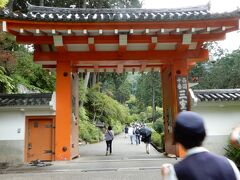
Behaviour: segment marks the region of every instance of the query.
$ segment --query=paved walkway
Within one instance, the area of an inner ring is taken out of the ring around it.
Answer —
[[[80,148],[80,155],[79,162],[83,159],[114,159],[121,158],[125,159],[144,158],[158,157],[162,157],[162,154],[161,154],[152,147],[151,147],[149,156],[146,152],[145,143],[141,142],[141,145],[131,144],[130,139],[129,137],[125,138],[124,134],[120,134],[114,138],[112,146],[112,154],[113,155],[105,157],[106,147],[106,143],[105,141],[99,142],[101,143],[93,144],[81,145]]]
[[[5,174],[0,175],[0,179],[23,180],[29,179],[40,180],[50,180],[54,179],[59,180],[64,179],[64,180],[68,179],[99,180],[127,180],[131,179],[132,180],[161,179],[160,172],[160,168],[163,163],[175,163],[176,159],[167,158],[158,152],[152,147],[150,151],[150,154],[146,154],[145,149],[145,144],[135,145],[131,145],[129,138],[125,138],[123,134],[115,137],[113,144],[113,154],[109,156],[105,156],[105,150],[106,146],[105,142],[102,142],[95,144],[80,145],[80,152],[81,156],[71,161],[61,161],[53,162],[51,166],[41,167],[37,167],[28,165],[24,165],[19,167],[13,167],[9,168],[1,172]]]

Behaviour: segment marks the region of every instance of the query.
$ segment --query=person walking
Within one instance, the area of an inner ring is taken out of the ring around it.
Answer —
[[[135,131],[135,135],[136,145],[140,144],[140,135],[141,137],[140,132],[140,128],[137,124]]]
[[[133,126],[130,126],[128,129],[128,134],[130,138],[131,144],[133,144],[133,142],[134,130]]]
[[[125,134],[125,138],[127,138],[128,132],[128,126],[126,125],[124,129]]]
[[[180,113],[177,117],[173,135],[175,142],[181,144],[186,151],[186,155],[184,159],[174,165],[168,164],[163,164],[161,171],[164,180],[225,180],[240,180],[239,172],[234,162],[230,160],[225,157],[221,156],[211,153],[206,149],[202,147],[202,143],[206,135],[203,118],[198,114],[194,112],[186,111]]]
[[[141,129],[140,130],[140,134],[142,137],[142,141],[145,143],[146,147],[146,153],[148,154],[150,153],[150,149],[151,137],[152,132],[149,128],[144,125],[143,125]]]
[[[107,145],[106,150],[106,157],[109,153],[111,156],[112,152],[112,142],[114,138],[114,133],[111,126],[108,126],[108,127],[105,133],[106,147]]]

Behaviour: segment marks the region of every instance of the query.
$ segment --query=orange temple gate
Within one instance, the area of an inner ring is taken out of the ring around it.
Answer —
[[[203,47],[203,43],[212,41],[223,40],[227,32],[235,31],[239,29],[239,19],[240,15],[239,11],[222,14],[213,14],[209,12],[209,6],[204,6],[176,9],[86,9],[54,8],[33,6],[28,4],[25,9],[20,9],[12,12],[6,9],[1,11],[0,15],[3,32],[8,32],[16,36],[17,43],[26,44],[34,44],[34,62],[42,64],[44,68],[56,68],[56,107],[54,160],[69,160],[79,154],[78,149],[78,96],[77,90],[78,72],[131,72],[158,71],[161,73],[162,83],[166,152],[179,156],[183,156],[184,152],[179,146],[173,143],[172,136],[175,116],[181,111],[190,110],[189,104],[188,83],[188,70],[198,62],[202,62],[208,60],[208,50]]]

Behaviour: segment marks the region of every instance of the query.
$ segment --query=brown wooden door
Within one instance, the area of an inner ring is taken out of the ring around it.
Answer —
[[[53,119],[47,118],[41,117],[43,118],[28,118],[27,141],[26,145],[27,151],[27,161],[30,162],[34,160],[37,160],[48,161],[52,160],[54,146],[53,148]]]

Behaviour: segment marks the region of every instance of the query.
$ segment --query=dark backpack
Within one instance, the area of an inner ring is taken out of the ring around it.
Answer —
[[[135,132],[136,135],[140,135],[140,130],[138,129],[136,129]]]

